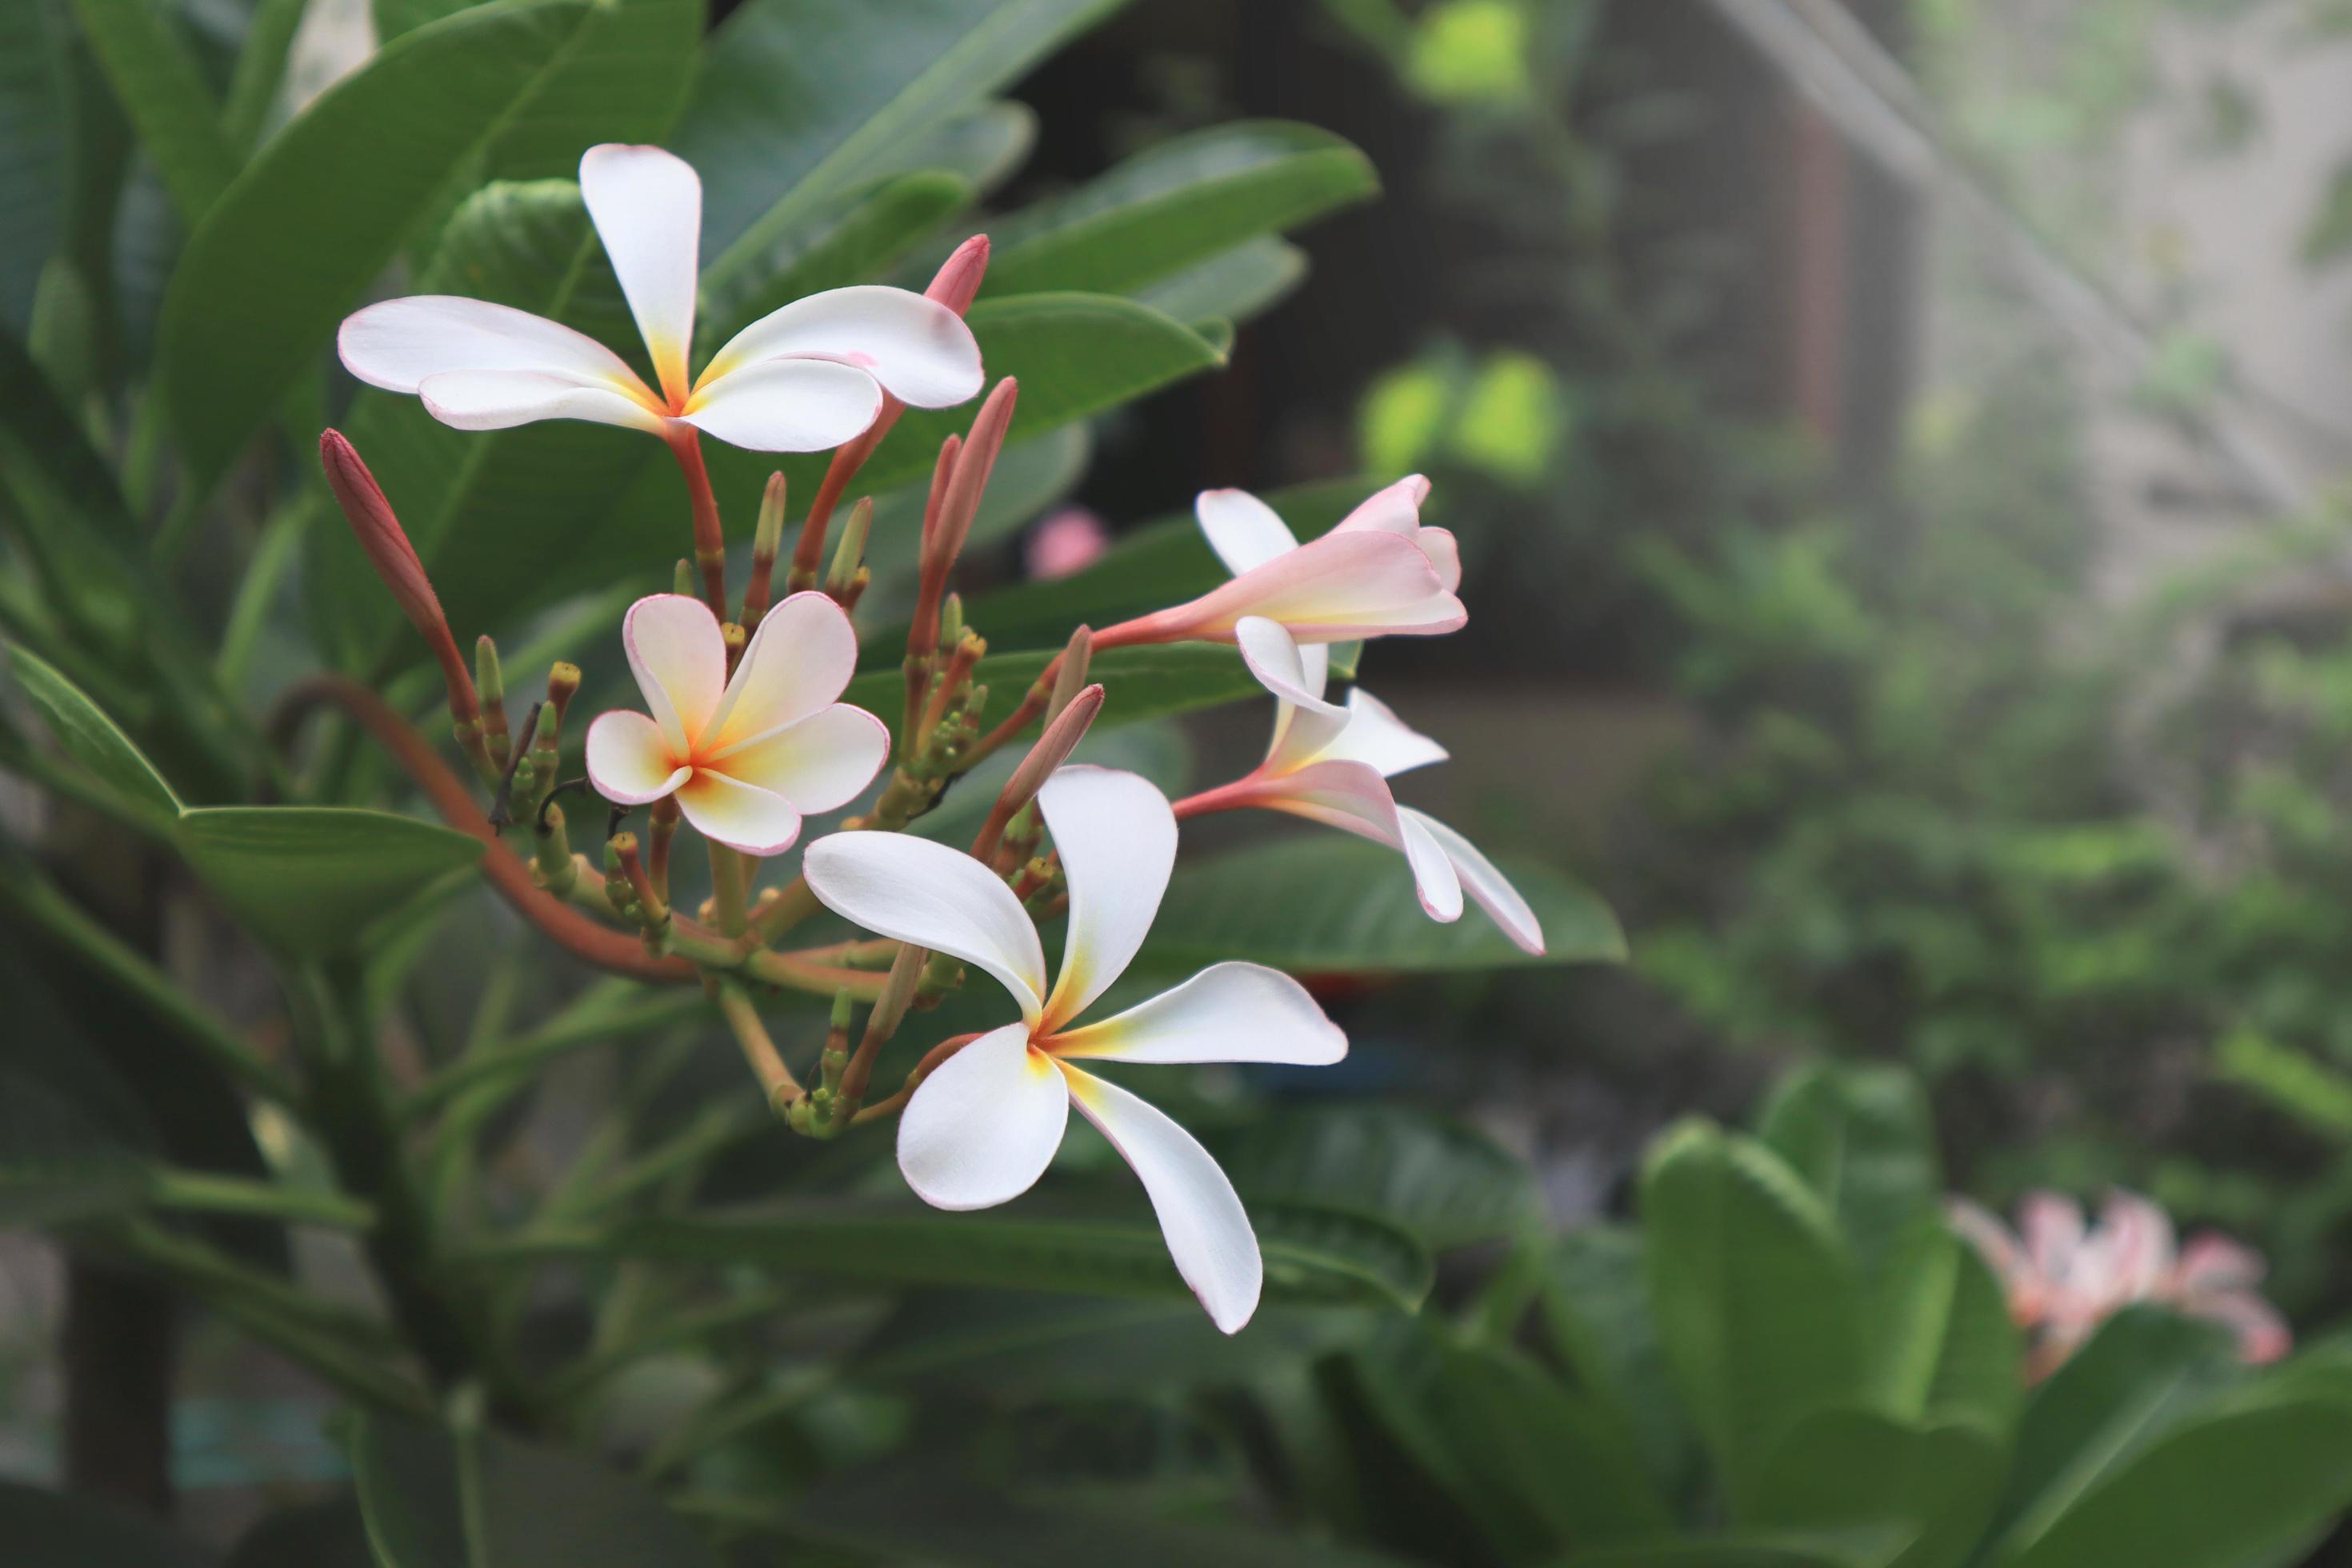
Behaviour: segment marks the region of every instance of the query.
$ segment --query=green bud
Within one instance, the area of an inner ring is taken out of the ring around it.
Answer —
[[[864,497],[853,507],[839,541],[825,582],[826,591],[838,598],[849,590],[863,561],[870,531],[873,514],[873,501]]]
[[[764,489],[756,523],[753,548],[755,556],[772,561],[779,554],[785,518],[786,485],[783,474],[780,470],[772,472]]]
[[[950,592],[945,596],[940,614],[940,643],[943,647],[953,648],[961,639],[964,629],[963,610],[960,594]]]
[[[696,580],[692,563],[681,557],[676,563],[673,580],[673,592],[682,596],[693,596],[697,591]]]

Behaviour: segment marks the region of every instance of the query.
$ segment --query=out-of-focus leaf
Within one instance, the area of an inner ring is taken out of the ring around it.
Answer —
[[[2187,1418],[2198,1406],[2237,1381],[2240,1374],[2228,1337],[2215,1326],[2148,1307],[2133,1307],[2109,1319],[2088,1342],[2032,1392],[2020,1426],[2009,1487],[1995,1515],[1996,1546],[1987,1562],[2006,1561],[2048,1533],[2094,1488]]]
[[[72,417],[12,330],[0,330],[0,378],[9,386],[9,397],[0,400],[0,428],[12,465],[37,469],[53,492],[76,519],[111,544],[126,549],[135,546],[135,529],[114,478],[80,424]]]
[[[1187,1296],[1153,1221],[1040,1219],[1004,1215],[946,1215],[894,1205],[803,1205],[781,1208],[634,1223],[583,1245],[625,1256],[723,1263],[754,1261],[791,1271],[881,1284],[1023,1289],[1150,1299]],[[1416,1307],[1431,1285],[1430,1258],[1408,1234],[1374,1219],[1289,1205],[1257,1205],[1251,1210],[1265,1262],[1266,1299],[1298,1301],[1382,1301],[1408,1309]]]
[[[1853,1264],[1820,1199],[1779,1158],[1753,1141],[1689,1121],[1655,1143],[1643,1171],[1641,1196],[1650,1297],[1664,1352],[1685,1400],[1728,1485],[1736,1511],[1753,1502],[1767,1457],[1799,1419],[1816,1410],[1860,1403],[1865,1378],[1861,1295]]]
[[[752,321],[808,294],[878,279],[882,272],[936,226],[971,203],[972,185],[955,173],[923,169],[894,178],[843,207],[826,222],[793,234],[760,266],[740,268],[731,281],[735,294],[706,301],[710,322],[698,335],[700,354],[705,357],[723,342],[716,334],[722,324]]]
[[[106,72],[117,100],[135,128],[184,220],[193,225],[202,219],[228,187],[237,170],[237,158],[220,125],[220,110],[184,40],[173,35],[177,13],[142,0],[74,0],[82,26]]]
[[[1302,825],[1292,837],[1179,865],[1141,957],[1156,973],[1234,959],[1262,963],[1294,973],[1415,973],[1619,960],[1624,941],[1612,912],[1588,889],[1548,868],[1506,857],[1496,862],[1533,909],[1543,928],[1548,952],[1538,959],[1518,949],[1475,904],[1454,923],[1431,921],[1414,896],[1410,870],[1395,850],[1338,832]]]
[[[395,38],[269,142],[195,227],[167,290],[158,331],[158,383],[185,462],[203,483],[222,472],[288,388],[329,342],[336,325],[420,222],[445,204],[453,179],[535,114],[541,91],[562,78],[595,8],[580,0],[496,0]],[[589,142],[598,122],[593,116],[574,131]],[[364,191],[368,200],[331,199],[339,192]],[[547,107],[577,113],[576,103]]]
[[[1363,153],[1336,136],[1310,127],[1277,121],[1244,121],[1215,127],[1160,143],[1063,197],[1007,216],[991,229],[996,249],[983,289],[991,296],[1060,289],[1126,293],[1171,276],[1255,237],[1294,226],[1337,206],[1368,199],[1378,192],[1378,178]]]
[[[206,1568],[211,1555],[193,1542],[179,1538],[151,1521],[85,1497],[66,1495],[11,1481],[0,1481],[0,1542],[5,1542],[10,1568]]]
[[[483,1431],[459,1436],[415,1423],[372,1414],[361,1415],[351,1442],[352,1468],[370,1541],[381,1568],[717,1568],[719,1558],[695,1531],[636,1483],[588,1459]]]
[[[732,15],[713,37],[690,109],[670,144],[700,171],[704,183],[702,255],[720,285],[856,184],[897,170],[874,170],[877,156],[937,125],[953,121],[1067,39],[1118,7],[1118,0],[915,0],[881,7],[860,0],[752,0]]]
[[[1870,1384],[1875,1407],[1906,1421],[1962,1422],[2005,1441],[2013,1430],[2022,1401],[2023,1345],[2001,1286],[1975,1249],[1930,1214],[1918,1218],[1869,1289]]]
[[[1411,1229],[1433,1252],[1520,1234],[1542,1221],[1542,1199],[1528,1167],[1481,1133],[1462,1123],[1398,1105],[1344,1105],[1294,1111],[1260,1120],[1218,1149],[1221,1163],[1245,1197],[1297,1202],[1369,1214]]]
[[[1640,1447],[1660,1494],[1680,1499],[1697,1466],[1697,1441],[1675,1393],[1647,1294],[1642,1235],[1631,1226],[1587,1225],[1556,1239],[1545,1255],[1536,1307],[1549,1348],[1590,1398],[1614,1406]]]
[[[182,807],[177,796],[147,759],[100,708],[54,668],[22,648],[5,649],[8,667],[18,687],[39,711],[68,754],[107,786],[135,805],[163,817],[176,817]]]
[[[185,856],[222,902],[258,936],[289,952],[310,955],[351,950],[371,926],[432,882],[471,868],[483,853],[482,842],[467,835],[394,814],[364,809],[304,806],[252,806],[190,809],[181,819],[179,834]]]
[[[1770,1539],[1754,1539],[1732,1535],[1698,1540],[1574,1552],[1560,1561],[1565,1568],[1864,1568],[1864,1563],[1853,1554],[1826,1548],[1814,1549]]]
[[[998,100],[983,103],[953,120],[935,125],[883,150],[856,178],[881,180],[915,170],[951,174],[963,180],[978,196],[994,191],[1025,162],[1034,144],[1037,130],[1035,112],[1019,101]],[[904,280],[909,287],[919,287],[929,279],[926,275]]]
[[[1911,1228],[1934,1215],[1943,1190],[1931,1119],[1916,1079],[1900,1068],[1823,1063],[1799,1068],[1780,1081],[1758,1120],[1758,1137],[1811,1185],[1828,1206],[1867,1275],[1875,1275]]]
[[[1135,297],[1179,320],[1195,321],[1213,316],[1243,321],[1258,315],[1290,294],[1304,279],[1308,267],[1305,252],[1285,240],[1263,235],[1138,289]]]
[[[1747,1524],[1761,1529],[1835,1533],[1842,1540],[1871,1542],[1864,1561],[1886,1568],[1955,1568],[1973,1552],[2001,1485],[2003,1450],[1991,1436],[1967,1426],[1912,1426],[1862,1411],[1829,1409],[1806,1416],[1792,1427],[1768,1460]]]
[[[65,239],[69,166],[68,80],[62,46],[63,0],[29,0],[0,7],[0,329],[21,338],[29,331],[36,292],[45,266]]]
[[[18,1069],[17,1064],[0,1058],[0,1230],[68,1222],[138,1205],[147,1188],[147,1165],[137,1151],[120,1141],[113,1131],[44,1082]]]
[[[1233,650],[1208,644],[1112,649],[1092,659],[1088,678],[1106,686],[1106,702],[1097,728],[1143,721],[1260,695],[1264,693]],[[989,688],[982,720],[983,730],[1009,717],[1054,656],[1043,651],[987,656],[976,668],[977,679]],[[875,670],[855,677],[842,700],[877,713],[897,713],[902,702],[901,678],[897,671]]]
[[[2323,267],[2336,262],[2352,249],[2352,162],[2336,167],[2315,211],[2309,221],[2303,237],[2301,253],[2305,266]]]

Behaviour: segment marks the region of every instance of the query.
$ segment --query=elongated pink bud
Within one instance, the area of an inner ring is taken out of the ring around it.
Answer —
[[[991,253],[990,238],[985,234],[970,237],[948,258],[924,292],[927,298],[947,306],[960,316],[965,314],[981,289]]]
[[[940,504],[938,527],[926,537],[927,567],[943,578],[960,555],[1003,443],[1017,400],[1018,384],[1013,377],[1001,379],[982,405],[958,455]]]
[[[1102,708],[1106,690],[1099,683],[1082,688],[1048,724],[1005,784],[971,853],[984,861],[993,856],[1004,831],[1015,816],[1031,803],[1055,772],[1067,761]]]
[[[406,617],[430,647],[444,673],[453,718],[461,723],[480,717],[473,679],[457,646],[427,574],[383,492],[355,448],[341,433],[330,427],[320,437],[320,460],[331,489],[373,569]]]

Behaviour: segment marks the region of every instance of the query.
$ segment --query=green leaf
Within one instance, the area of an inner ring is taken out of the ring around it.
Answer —
[[[1565,1568],[1857,1568],[1853,1559],[1846,1553],[1773,1541],[1730,1536],[1576,1552],[1561,1560]]]
[[[210,1555],[193,1542],[180,1539],[148,1520],[86,1497],[68,1496],[11,1481],[0,1480],[0,1541],[6,1542],[10,1568],[205,1568]]]
[[[45,266],[60,248],[66,229],[70,165],[69,82],[63,47],[62,0],[34,0],[0,6],[0,329],[20,338],[29,333],[36,294]]]
[[[1640,1202],[1646,1239],[1648,1286],[1663,1347],[1686,1405],[1727,1480],[1736,1514],[1753,1502],[1766,1458],[1799,1419],[1817,1409],[1856,1403],[1864,1390],[1861,1297],[1853,1263],[1820,1200],[1789,1168],[1759,1143],[1688,1121],[1658,1140],[1644,1166]]]
[[[1303,823],[1269,843],[1179,865],[1142,954],[1155,973],[1242,958],[1297,973],[1360,972],[1418,973],[1619,960],[1625,950],[1615,917],[1591,891],[1549,868],[1506,857],[1497,864],[1532,907],[1543,929],[1548,950],[1541,959],[1526,954],[1475,905],[1452,924],[1432,921],[1421,908],[1403,857],[1381,845]]]
[[[1336,207],[1369,199],[1379,192],[1378,177],[1362,153],[1341,139],[1312,127],[1278,121],[1244,121],[1214,127],[1161,143],[1064,197],[1009,216],[991,227],[995,248],[983,290],[990,297],[1060,289],[1127,293],[1208,260],[1253,237],[1296,226]]]
[[[704,181],[703,256],[720,286],[848,189],[882,173],[872,166],[887,151],[961,115],[1118,6],[1119,0],[910,0],[880,8],[860,0],[751,0],[714,34],[692,106],[670,144],[698,169]]]
[[[1135,297],[1181,321],[1198,321],[1211,316],[1242,321],[1255,317],[1286,297],[1304,280],[1308,268],[1305,253],[1288,242],[1263,235],[1139,289]]]
[[[269,142],[195,227],[166,293],[158,331],[158,383],[185,462],[202,483],[217,478],[420,223],[444,206],[453,181],[532,113],[540,92],[563,77],[594,9],[583,0],[496,0],[396,37]],[[594,140],[594,119],[574,129],[583,142]]]
[[[1957,1568],[1974,1550],[2002,1484],[2002,1450],[1993,1438],[1967,1426],[1916,1427],[1858,1410],[1828,1410],[1806,1416],[1795,1425],[1768,1459],[1748,1524],[1762,1529],[1811,1531],[1869,1546],[1853,1560],[1875,1568]]]
[[[1675,1393],[1655,1317],[1650,1310],[1642,1234],[1631,1226],[1589,1225],[1557,1238],[1545,1254],[1537,1305],[1546,1340],[1554,1356],[1589,1397],[1615,1407],[1643,1454],[1661,1495],[1682,1498],[1697,1466],[1697,1439]]]
[[[250,154],[278,99],[290,50],[310,0],[257,0],[239,50],[222,116],[223,135],[233,154],[242,158]]]
[[[1532,1174],[1519,1160],[1466,1124],[1406,1107],[1351,1104],[1299,1110],[1260,1119],[1219,1149],[1220,1163],[1244,1197],[1301,1203],[1370,1215],[1411,1230],[1432,1252],[1519,1235],[1541,1224],[1544,1205]]]
[[[1875,1407],[1906,1421],[1964,1422],[2005,1442],[2012,1433],[2022,1401],[2024,1347],[2000,1282],[1976,1250],[1931,1214],[1919,1218],[1870,1289],[1870,1384]]]
[[[147,1166],[140,1152],[121,1141],[115,1131],[47,1084],[9,1062],[0,1060],[0,1229],[60,1224],[138,1206],[147,1188]],[[11,996],[11,1007],[22,1007],[23,998]]]
[[[718,1568],[719,1559],[690,1528],[636,1483],[588,1459],[485,1431],[457,1436],[413,1422],[367,1413],[359,1416],[350,1444],[352,1471],[370,1541],[381,1568]]]
[[[220,110],[185,40],[173,35],[176,10],[142,0],[74,0],[85,33],[103,67],[118,101],[131,121],[184,219],[192,226],[201,220],[227,189],[237,171],[237,157],[220,125]]]
[[[1935,1216],[1943,1189],[1931,1117],[1916,1079],[1901,1068],[1823,1063],[1799,1068],[1783,1079],[1759,1116],[1758,1137],[1805,1180],[1828,1205],[1866,1275],[1874,1276],[1914,1226]]]
[[[299,806],[205,807],[185,812],[179,829],[184,853],[224,904],[256,934],[289,953],[314,955],[350,950],[362,943],[366,929],[430,884],[472,868],[483,853],[483,843],[470,836],[394,814],[354,808]]]
[[[803,296],[874,279],[940,222],[970,204],[973,186],[956,174],[936,170],[923,170],[898,176],[845,205],[827,223],[793,233],[776,254],[739,269],[730,282],[736,292],[704,301],[709,323],[699,336],[700,357],[706,357],[724,341],[718,334],[722,325],[756,320]]]
[[[1462,1346],[1422,1324],[1399,1324],[1381,1343],[1352,1359],[1351,1369],[1365,1396],[1402,1448],[1475,1521],[1507,1561],[1524,1561],[1580,1542],[1600,1544],[1663,1534],[1673,1520],[1607,1411],[1555,1383],[1532,1363],[1507,1349]]]
[[[1109,650],[1090,661],[1089,679],[1106,686],[1106,701],[1097,729],[1147,721],[1262,695],[1263,691],[1232,649],[1216,645],[1173,645]],[[976,679],[989,689],[981,721],[983,731],[1006,719],[1053,658],[1053,653],[1041,651],[987,656],[976,668]],[[872,670],[854,678],[842,700],[884,714],[898,714],[903,703],[902,676],[895,670]]]
[[[177,817],[182,808],[178,797],[141,752],[101,710],[54,668],[23,648],[6,648],[7,664],[18,686],[44,718],[59,743],[75,761],[131,805],[165,818]]]
[[[2094,1568],[2111,1563],[2160,1563],[2166,1568],[2238,1568],[2305,1539],[2352,1502],[2352,1408],[2339,1400],[2272,1396],[2237,1402],[2219,1414],[2189,1419],[2107,1475],[2038,1533],[2011,1537],[1988,1562],[2000,1568]]]
[[[2010,1487],[1997,1513],[1998,1545],[1987,1561],[1999,1563],[2023,1552],[2053,1529],[2094,1487],[2242,1375],[2227,1335],[2215,1326],[2148,1307],[2132,1307],[2110,1318],[2086,1343],[2034,1390],[2020,1425]]]
[[[1041,1219],[1003,1215],[943,1215],[904,1207],[828,1204],[635,1222],[584,1244],[596,1251],[721,1264],[758,1262],[789,1271],[877,1284],[1002,1289],[1150,1299],[1186,1296],[1159,1228],[1152,1221]],[[1252,1206],[1265,1263],[1267,1300],[1382,1301],[1409,1310],[1417,1306],[1430,1287],[1432,1266],[1426,1253],[1404,1232],[1363,1216],[1286,1205]]]

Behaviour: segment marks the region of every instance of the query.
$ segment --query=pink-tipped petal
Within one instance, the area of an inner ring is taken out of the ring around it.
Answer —
[[[883,388],[868,372],[847,364],[814,359],[780,359],[744,364],[716,379],[708,376],[688,404],[681,420],[730,445],[752,451],[815,451],[837,447],[866,432],[882,408]]]
[[[574,385],[604,387],[652,402],[652,395],[621,357],[583,333],[521,310],[455,296],[414,296],[380,302],[355,312],[342,322],[338,333],[338,353],[350,373],[366,384],[397,393],[416,394],[425,379],[447,373],[476,371],[523,372],[552,376]]]
[[[1416,473],[1397,480],[1372,494],[1349,512],[1331,531],[1336,532],[1371,531],[1411,536],[1419,529],[1419,510],[1430,490],[1430,481]]]
[[[419,385],[418,394],[427,412],[439,423],[468,432],[498,430],[546,420],[572,420],[605,424],[656,434],[664,432],[665,421],[635,398],[608,385],[584,385],[562,376],[529,371],[458,370],[429,375]]]
[[[1253,963],[1234,962],[1213,965],[1176,987],[1109,1019],[1057,1035],[1044,1043],[1055,1056],[1071,1058],[1104,1058],[1149,1063],[1256,1062],[1309,1066],[1329,1065],[1345,1058],[1347,1039],[1299,983],[1278,971]]]
[[[1462,603],[1444,588],[1421,551],[1408,540],[1376,531],[1321,537],[1266,562],[1192,602],[1148,619],[1156,630],[1176,638],[1231,641],[1238,620],[1255,616],[1279,622],[1301,643],[1344,641],[1378,635],[1436,635],[1458,629],[1467,619]]]
[[[2182,1248],[2174,1273],[2175,1288],[2186,1294],[2251,1289],[2260,1284],[2266,1272],[2266,1263],[2260,1252],[2225,1237],[2209,1232],[2193,1237]]]
[[[1210,546],[1231,573],[1237,576],[1296,548],[1298,542],[1286,524],[1270,507],[1247,492],[1234,489],[1204,490],[1196,498],[1196,516]]]
[[[1388,778],[1427,764],[1447,760],[1449,754],[1440,743],[1411,729],[1385,704],[1359,686],[1349,690],[1346,704],[1349,721],[1335,739],[1321,750],[1320,760],[1361,762]]]
[[[929,1205],[947,1210],[973,1210],[1003,1204],[1028,1190],[1048,1166],[1065,1134],[1070,1097],[1066,1082],[1045,1054],[1031,1050],[1026,1026],[1014,1024],[992,1031],[967,1044],[922,1081],[902,1112],[898,1138],[898,1163],[909,1187]]]
[[[803,869],[812,891],[825,907],[866,931],[957,957],[989,973],[1013,994],[1027,1022],[1038,1018],[1045,988],[1044,953],[1034,927],[1007,885],[971,857],[942,845],[900,834],[859,831],[833,834],[808,846]]]
[[[676,757],[688,756],[718,707],[726,683],[725,643],[715,616],[698,598],[666,593],[639,599],[625,615],[623,630],[625,654],[647,706]]]
[[[582,158],[578,177],[582,196],[628,301],[665,395],[674,405],[685,397],[690,385],[688,359],[695,321],[702,189],[695,169],[673,154],[652,146],[605,144],[590,148]]]
[[[1347,710],[1322,699],[1328,670],[1328,648],[1319,644],[1304,647],[1278,623],[1258,616],[1245,616],[1234,625],[1234,642],[1251,673],[1277,700],[1276,719],[1265,762],[1269,772],[1288,772],[1317,759],[1349,724]]]
[[[803,822],[802,813],[784,797],[707,768],[698,770],[677,791],[677,799],[686,819],[705,837],[749,855],[763,857],[783,853],[798,839]]]
[[[1096,767],[1065,765],[1051,774],[1036,795],[1037,805],[1067,875],[1069,915],[1063,962],[1041,1023],[1048,1032],[1078,1015],[1125,971],[1144,941],[1166,889],[1175,861],[1178,830],[1172,809],[1160,789],[1135,773]]]
[[[1062,1062],[1072,1100],[1135,1171],[1151,1202],[1176,1268],[1222,1332],[1236,1333],[1255,1312],[1263,1287],[1263,1264],[1249,1217],[1228,1179],[1202,1145],[1172,1120],[1132,1093]]]
[[[737,375],[742,367],[780,359],[806,356],[858,366],[905,404],[929,408],[950,406],[976,396],[983,382],[979,345],[959,314],[946,305],[905,289],[866,284],[831,290],[798,300],[743,329],[713,356],[703,380]]]
[[[2144,1300],[2155,1297],[2172,1273],[2176,1258],[2176,1240],[2170,1217],[2161,1206],[2141,1194],[2116,1188],[2105,1200],[2093,1238],[2104,1253],[2102,1268],[2120,1301]]]
[[[1400,806],[1400,816],[1410,830],[1417,828],[1430,836],[1450,862],[1461,886],[1516,945],[1532,955],[1541,956],[1546,952],[1540,924],[1529,905],[1498,869],[1461,834],[1426,815]]]
[[[739,780],[782,795],[804,814],[830,811],[848,803],[870,784],[887,758],[890,743],[889,729],[876,716],[848,704],[835,704],[764,734],[748,739],[709,762]]]
[[[2028,1260],[2036,1275],[2053,1282],[2063,1279],[2072,1270],[2085,1235],[2085,1219],[2081,1206],[2074,1199],[2053,1192],[2039,1191],[2028,1194],[2020,1205],[2020,1232]]]
[[[809,591],[790,595],[763,616],[739,661],[710,723],[706,743],[710,757],[723,756],[732,747],[808,717],[835,703],[855,672],[858,647],[851,621],[839,604],[822,592]]]
[[[1458,542],[1451,531],[1441,528],[1423,527],[1414,533],[1413,541],[1436,573],[1443,586],[1449,592],[1457,592],[1463,578]]]
[[[615,710],[602,714],[590,725],[585,741],[585,766],[591,782],[601,795],[616,805],[639,805],[666,796],[691,777],[692,769],[673,763],[671,751],[659,726],[652,719],[634,711]]]
[[[2195,1315],[2225,1325],[2235,1334],[2240,1360],[2249,1364],[2266,1364],[2284,1358],[2292,1348],[2293,1335],[2287,1321],[2275,1307],[2252,1291],[2227,1291],[2194,1301],[2187,1309]]]

